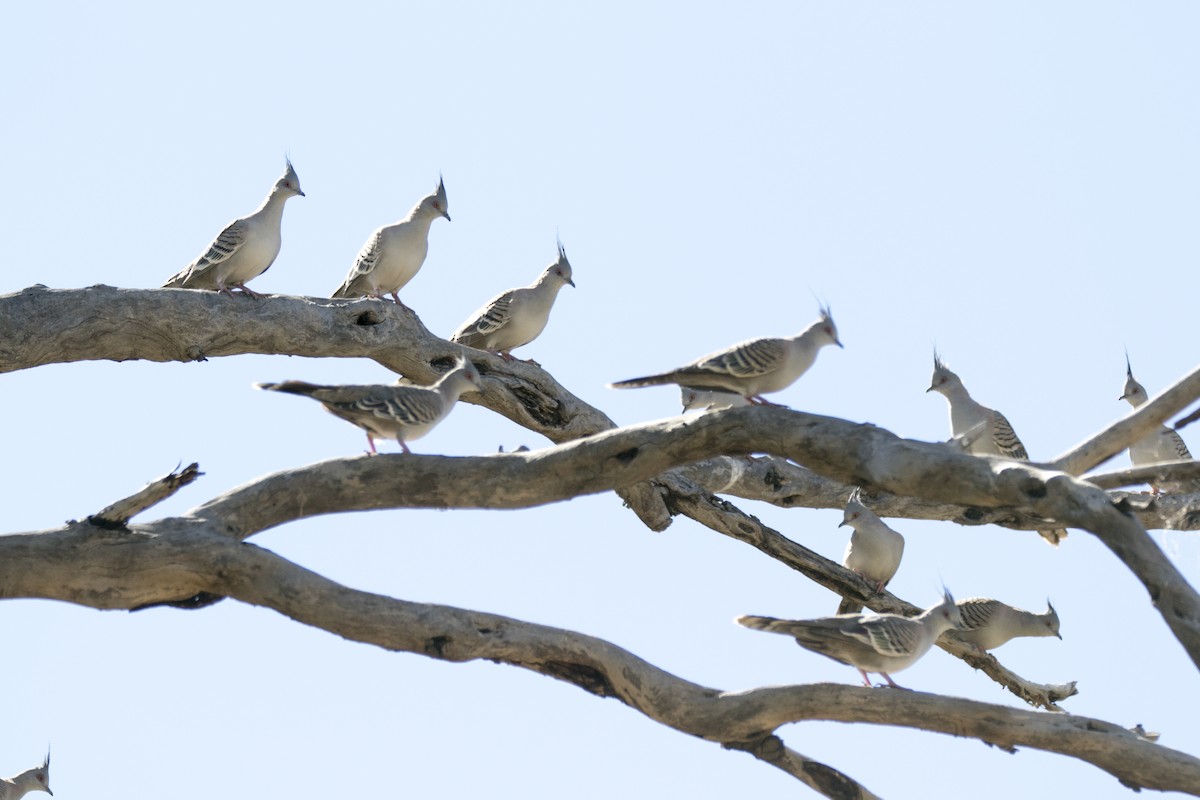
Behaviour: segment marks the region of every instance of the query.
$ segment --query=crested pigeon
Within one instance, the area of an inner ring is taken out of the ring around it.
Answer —
[[[511,350],[531,342],[541,334],[546,325],[559,290],[566,285],[575,287],[570,264],[560,241],[557,260],[545,269],[538,279],[530,286],[508,290],[493,298],[452,334],[450,341],[499,355],[507,361],[512,361]]]
[[[927,652],[943,632],[960,626],[960,612],[949,592],[945,590],[942,602],[911,618],[895,614],[866,615],[850,614],[799,621],[744,615],[734,620],[739,624],[752,629],[793,636],[800,646],[840,662],[857,668],[866,686],[871,686],[868,673],[879,673],[893,688],[900,688],[889,675],[911,666]]]
[[[710,354],[680,368],[664,373],[611,383],[610,388],[636,388],[666,384],[736,392],[753,404],[770,404],[761,395],[785,390],[812,366],[820,349],[827,345],[843,346],[838,337],[836,328],[828,307],[822,307],[819,319],[802,332],[792,337],[749,340]]]
[[[897,572],[903,553],[905,541],[902,535],[890,527],[876,514],[862,502],[861,491],[857,486],[851,494],[845,507],[843,521],[838,526],[852,526],[852,534],[844,555],[843,566],[853,571],[874,584],[876,593],[881,591]],[[837,614],[855,613],[862,610],[862,605],[854,600],[842,599]]]
[[[1000,412],[982,405],[971,397],[958,375],[949,369],[935,351],[934,356],[934,368],[930,386],[925,392],[935,391],[943,395],[948,400],[952,436],[964,442],[967,452],[980,455],[996,455],[1019,460],[1028,460],[1028,453],[1008,421]],[[1044,529],[1037,532],[1051,545],[1056,546],[1068,535],[1066,529]]]
[[[735,407],[743,407],[749,405],[749,401],[740,394],[721,390],[713,390],[694,387],[685,385],[680,387],[683,413],[692,410],[714,410]]]
[[[358,298],[363,296],[380,299],[388,293],[399,306],[406,308],[396,293],[417,275],[428,253],[428,237],[431,224],[438,216],[450,220],[444,182],[439,175],[439,183],[434,192],[424,197],[413,207],[405,218],[393,224],[380,227],[372,233],[358,254],[342,285],[332,294],[333,298]]]
[[[267,197],[257,210],[228,224],[202,254],[164,284],[164,288],[210,289],[232,296],[230,287],[239,289],[248,296],[256,297],[260,296],[245,286],[247,282],[265,272],[273,263],[281,248],[281,223],[285,202],[292,196],[306,196],[301,189],[298,177],[289,159],[284,173],[277,181]]]
[[[49,787],[49,768],[50,756],[49,751],[42,765],[27,770],[10,778],[0,779],[0,800],[18,800],[33,791],[43,791],[48,794],[53,795]]]
[[[1191,460],[1192,456],[1186,444],[1178,432],[1160,424],[1153,430],[1128,447],[1131,463],[1136,467],[1170,461]],[[1144,387],[1133,377],[1129,360],[1126,352],[1127,375],[1122,395],[1117,399],[1126,401],[1136,409],[1148,400],[1148,394]],[[1200,480],[1191,479],[1180,481],[1155,481],[1150,483],[1154,495],[1164,492],[1179,493],[1200,492]]]
[[[1015,608],[994,599],[980,598],[970,598],[957,602],[961,617],[961,627],[958,632],[960,637],[984,650],[992,650],[1017,637],[1034,637],[1055,636],[1061,640],[1059,618],[1053,606],[1047,601],[1047,611],[1039,614]]]
[[[404,453],[411,453],[407,443],[425,435],[449,414],[463,393],[479,389],[480,375],[472,362],[460,359],[458,365],[429,387],[401,385],[357,385],[325,386],[296,381],[256,384],[256,388],[302,395],[317,400],[332,414],[364,430],[368,439],[371,455],[376,453],[374,439],[396,439]]]

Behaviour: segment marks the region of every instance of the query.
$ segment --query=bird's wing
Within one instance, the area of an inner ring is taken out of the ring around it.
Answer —
[[[390,387],[390,394],[368,397],[360,401],[360,409],[382,418],[394,419],[409,425],[419,425],[435,422],[442,416],[445,406],[442,397],[435,391],[418,387]]]
[[[237,219],[225,227],[209,246],[205,252],[186,267],[165,282],[164,287],[178,287],[190,284],[194,279],[203,275],[217,265],[229,259],[245,242],[249,230],[245,219]]]
[[[882,615],[866,618],[843,629],[846,635],[868,644],[880,655],[898,657],[910,656],[915,649],[920,637],[921,624],[910,619],[894,615]]]
[[[475,342],[499,330],[508,324],[512,318],[512,305],[514,297],[514,292],[510,290],[494,298],[474,315],[470,321],[462,325],[451,337],[451,341],[470,346],[475,346]]]
[[[1192,456],[1186,444],[1180,435],[1176,431],[1169,429],[1164,429],[1162,435],[1167,438],[1176,455],[1179,460],[1191,460]]]
[[[962,628],[966,630],[977,630],[987,626],[1001,605],[998,601],[984,598],[971,598],[957,603],[960,612]]]
[[[335,293],[333,297],[346,296],[352,289],[354,283],[373,271],[382,253],[383,228],[375,231],[363,246],[358,254],[354,263],[341,286]]]
[[[190,266],[191,273],[197,273],[215,266],[229,259],[246,241],[248,226],[244,219],[238,219],[228,225],[216,238],[210,245],[207,251]]]
[[[1028,453],[1014,431],[1008,420],[998,411],[993,411],[993,441],[1004,456],[1020,460],[1028,460]]]
[[[787,356],[787,345],[783,340],[776,338],[761,338],[737,344],[729,348],[709,355],[679,371],[715,372],[741,378],[749,378],[771,373],[779,368]]]

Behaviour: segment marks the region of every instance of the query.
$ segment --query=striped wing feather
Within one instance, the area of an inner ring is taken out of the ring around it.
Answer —
[[[787,354],[787,348],[782,340],[775,338],[763,338],[745,342],[705,357],[692,366],[680,371],[695,371],[723,373],[742,378],[754,377],[771,373],[780,367]]]
[[[999,411],[993,411],[993,440],[1002,454],[1008,457],[1020,460],[1028,460],[1028,453],[1014,431],[1008,420]]]
[[[451,336],[451,341],[476,348],[483,339],[501,329],[508,324],[511,318],[511,307],[514,296],[514,292],[510,291],[498,296],[492,300],[469,322],[465,324]]]
[[[352,411],[388,420],[396,420],[407,425],[418,425],[436,422],[440,417],[443,410],[443,404],[440,395],[430,390],[413,387],[394,387],[390,395],[367,395],[347,403],[335,404],[347,411]]]
[[[982,598],[974,598],[962,601],[957,604],[960,611],[962,628],[966,630],[976,630],[986,627],[999,607],[998,601]]]
[[[869,617],[858,624],[859,631],[846,630],[846,634],[868,644],[879,654],[887,656],[902,657],[910,655],[914,650],[918,640],[920,625],[906,618],[891,616]]]
[[[364,286],[360,289],[354,284],[367,275],[374,269],[382,251],[382,228],[375,231],[357,255],[355,262],[341,287],[334,293],[334,297],[344,297],[364,293],[368,287]]]
[[[1174,450],[1176,455],[1179,460],[1191,460],[1192,456],[1186,444],[1180,435],[1175,431],[1167,428],[1163,435],[1167,437]]]
[[[205,252],[189,265],[168,280],[163,286],[174,287],[190,284],[192,281],[217,265],[229,259],[245,241],[247,230],[245,219],[238,219],[229,224],[216,238]]]

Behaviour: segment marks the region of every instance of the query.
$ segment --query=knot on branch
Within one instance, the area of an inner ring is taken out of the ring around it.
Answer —
[[[551,677],[571,683],[589,692],[602,697],[613,697],[617,696],[615,689],[605,673],[598,669],[589,665],[557,661],[548,661],[532,666],[539,671]]]
[[[756,757],[769,762],[777,762],[786,752],[781,739],[775,734],[764,734],[747,740],[727,741],[721,743],[724,749],[748,752]]]

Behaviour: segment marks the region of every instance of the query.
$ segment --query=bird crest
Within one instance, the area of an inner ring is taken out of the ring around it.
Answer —
[[[1133,376],[1128,351],[1126,347],[1125,352],[1127,371],[1127,378],[1124,385],[1122,394],[1117,400],[1126,400],[1136,407],[1146,400],[1148,395],[1145,389]]]
[[[933,354],[934,364],[935,370],[942,370],[946,369],[946,365],[942,360],[940,354],[935,347]]]
[[[276,183],[276,189],[285,189],[292,193],[303,197],[305,193],[301,190],[298,175],[295,170],[289,157],[285,155],[285,171]]]
[[[869,512],[869,510],[862,501],[862,496],[861,487],[856,487],[851,491],[844,510],[843,522],[838,526],[853,525],[854,521],[858,519]]]

